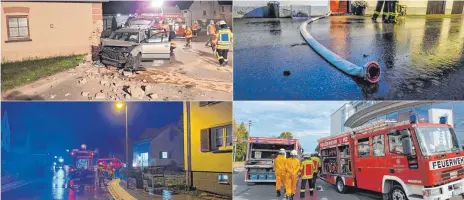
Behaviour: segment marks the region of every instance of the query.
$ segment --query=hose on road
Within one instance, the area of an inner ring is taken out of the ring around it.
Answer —
[[[377,62],[371,61],[361,67],[354,64],[344,59],[328,49],[319,43],[315,38],[311,36],[307,30],[307,25],[312,22],[326,17],[330,15],[330,12],[329,14],[322,16],[310,19],[304,22],[300,26],[300,32],[302,36],[309,45],[322,57],[331,64],[339,69],[344,72],[350,75],[362,78],[368,82],[373,84],[378,83],[381,74],[381,70],[379,65]]]

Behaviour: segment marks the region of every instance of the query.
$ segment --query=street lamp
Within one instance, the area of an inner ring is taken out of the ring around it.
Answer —
[[[125,125],[126,147],[125,145],[126,151],[126,166],[130,166],[128,161],[129,159],[128,157],[129,153],[128,148],[129,148],[128,139],[128,116],[127,112],[128,108],[127,103],[119,101],[115,103],[115,107],[117,111],[121,111],[124,107],[125,115]],[[126,167],[126,187],[129,188],[128,179],[128,172],[127,168],[129,167]]]
[[[66,149],[67,152],[69,152],[69,149]]]
[[[86,150],[86,146],[87,148],[86,144],[81,144],[81,148],[85,150]]]

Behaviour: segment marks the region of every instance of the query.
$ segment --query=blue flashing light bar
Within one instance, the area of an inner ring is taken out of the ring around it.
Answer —
[[[410,123],[412,123],[412,124],[417,122],[417,116],[415,114],[411,114],[410,117]]]
[[[447,116],[441,116],[440,119],[440,124],[446,124],[447,122]]]

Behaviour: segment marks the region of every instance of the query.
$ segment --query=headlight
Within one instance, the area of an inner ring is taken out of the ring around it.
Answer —
[[[426,196],[434,196],[442,194],[442,189],[440,188],[436,188],[434,189],[428,189],[423,191],[423,195]]]

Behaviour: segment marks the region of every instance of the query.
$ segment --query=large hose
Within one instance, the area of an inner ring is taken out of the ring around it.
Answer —
[[[328,14],[326,15],[310,19],[304,22],[300,26],[300,32],[302,36],[306,41],[317,53],[331,64],[339,69],[344,72],[350,75],[362,78],[370,83],[376,83],[379,81],[381,72],[378,62],[371,61],[366,64],[362,67],[356,65],[344,59],[331,51],[319,43],[315,38],[311,36],[307,30],[307,24],[330,15]]]

